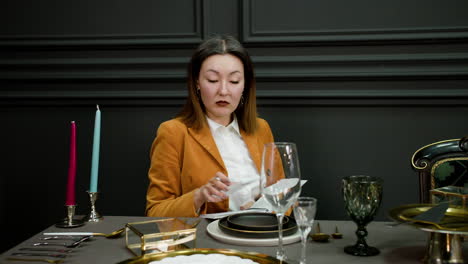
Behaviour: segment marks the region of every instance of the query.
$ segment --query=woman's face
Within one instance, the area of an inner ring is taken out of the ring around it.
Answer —
[[[231,122],[231,115],[237,107],[240,101],[244,88],[244,70],[242,62],[239,58],[229,54],[222,55],[213,55],[209,57],[202,63],[197,84],[202,101],[205,107],[207,116],[211,119],[220,124],[226,126]]]

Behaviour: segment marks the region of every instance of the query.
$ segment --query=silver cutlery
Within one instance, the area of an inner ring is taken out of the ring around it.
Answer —
[[[60,236],[56,235],[58,236],[53,236],[41,237],[40,240],[75,240],[79,239],[83,237],[83,235],[79,236]]]
[[[11,261],[20,261],[37,262],[45,262],[53,264],[58,264],[63,262],[63,260],[61,259],[51,259],[33,258],[22,258],[8,257],[10,258],[6,258],[6,260]]]
[[[32,247],[30,248],[21,248],[18,250],[23,251],[42,251],[49,252],[66,253],[70,253],[74,251],[70,249],[66,249],[50,248]]]
[[[63,254],[45,253],[38,253],[40,252],[35,253],[19,252],[15,252],[11,254],[14,256],[38,256],[51,257],[60,258],[64,258],[68,255]]]
[[[44,242],[34,243],[33,246],[63,246],[68,248],[72,248],[76,247],[85,241],[92,237],[93,236],[85,236],[80,239],[71,243],[60,243],[48,242]]]
[[[117,230],[110,233],[106,233],[88,232],[51,232],[43,233],[43,235],[48,235],[53,236],[54,240],[57,237],[66,236],[64,237],[77,236],[102,236],[108,238],[117,238],[121,236],[124,232],[126,228],[122,228]]]

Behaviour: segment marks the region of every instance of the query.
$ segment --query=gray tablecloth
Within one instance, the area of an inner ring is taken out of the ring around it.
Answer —
[[[309,242],[307,252],[310,263],[370,263],[374,264],[381,263],[403,264],[408,263],[419,263],[426,252],[427,233],[407,225],[401,225],[394,227],[387,227],[385,222],[373,222],[368,225],[368,244],[380,248],[381,254],[371,257],[356,257],[344,253],[343,248],[348,245],[354,244],[356,240],[355,232],[356,226],[352,221],[323,221],[317,220],[320,224],[323,233],[333,233],[336,225],[344,236],[343,239],[333,239],[326,243]],[[107,239],[103,237],[95,237],[76,248],[66,259],[66,263],[117,263],[135,256],[125,247],[125,241],[124,237],[116,239]],[[20,252],[19,248],[30,247],[33,243],[38,242],[43,232],[85,231],[109,233],[122,227],[127,223],[147,220],[151,218],[141,217],[117,216],[106,216],[102,222],[94,223],[88,223],[81,227],[70,229],[59,228],[52,226],[0,255],[0,263],[24,263],[5,261],[14,252]],[[239,246],[217,241],[207,233],[206,228],[210,221],[203,219],[197,227],[197,239],[196,244],[198,248],[226,248],[252,252],[257,252],[275,256],[276,247]],[[289,259],[299,260],[301,244],[297,242],[284,246]],[[468,258],[468,248],[465,242],[464,247],[464,256]]]

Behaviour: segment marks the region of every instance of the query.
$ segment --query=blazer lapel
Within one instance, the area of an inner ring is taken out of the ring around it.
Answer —
[[[241,134],[243,139],[247,146],[249,152],[256,166],[259,173],[261,172],[261,157],[263,149],[263,145],[261,149],[259,145],[258,144],[257,137],[250,135],[246,134],[243,130],[241,130]]]
[[[206,124],[202,129],[198,130],[192,129],[193,128],[188,128],[189,133],[193,136],[193,137],[211,156],[226,170],[227,170],[213,138],[210,130],[208,126]]]

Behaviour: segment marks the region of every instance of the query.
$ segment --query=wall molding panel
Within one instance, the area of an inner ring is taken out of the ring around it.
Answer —
[[[362,27],[356,28],[345,28],[341,23],[339,29],[314,29],[311,23],[307,23],[310,19],[314,15],[310,14],[296,14],[296,16],[304,16],[302,20],[296,19],[283,28],[284,20],[292,17],[280,17],[273,15],[269,15],[266,9],[255,7],[262,4],[257,1],[251,0],[242,0],[242,8],[241,25],[243,42],[256,44],[271,45],[279,43],[339,43],[343,44],[349,42],[369,43],[382,42],[388,44],[392,42],[398,42],[403,41],[407,43],[412,42],[429,42],[466,41],[468,38],[468,27],[455,24],[446,26],[438,26],[435,20],[433,27],[421,26],[407,26],[395,27],[391,25],[379,28]],[[302,9],[312,8],[316,6],[313,3],[305,4],[293,1],[288,7],[282,4],[281,8],[283,13],[290,13],[294,4]],[[356,8],[354,16],[367,15],[369,14]],[[325,20],[334,21],[330,17],[335,14],[320,14]],[[275,29],[265,29],[265,25]],[[330,21],[327,26],[333,27]],[[279,2],[275,1],[272,5]],[[270,23],[266,23],[267,19]],[[459,8],[455,6],[454,9]]]
[[[412,78],[416,79],[437,78],[468,78],[468,53],[443,53],[438,54],[424,54],[364,55],[332,55],[310,56],[272,56],[254,57],[253,59],[256,65],[257,77],[263,80],[274,79],[286,79],[292,81],[296,79],[328,79],[339,80],[344,79],[351,80],[355,79],[372,80],[384,78],[401,79]]]
[[[203,38],[201,31],[200,32],[173,34],[159,34],[137,35],[126,35],[92,36],[88,35],[80,36],[73,35],[56,37],[50,36],[30,36],[20,37],[0,36],[0,47],[33,48],[50,47],[62,48],[71,46],[76,47],[113,46],[130,46],[153,45],[167,45],[190,44],[198,44]]]
[[[468,106],[468,90],[460,89],[406,90],[397,89],[391,90],[366,90],[362,89],[346,90],[307,90],[289,89],[281,91],[258,89],[257,94],[257,101],[259,106],[291,107],[317,107],[322,106],[335,107],[350,106],[373,107],[404,106],[445,107]],[[187,95],[186,90],[161,90],[155,89],[151,91],[144,91],[140,90],[128,91],[40,91],[14,91],[0,93],[1,107],[22,106],[53,106],[88,105],[99,101],[108,106],[120,106],[141,107],[146,106],[157,107],[166,106],[179,107],[185,102]]]
[[[0,78],[4,80],[19,81],[32,81],[47,80],[52,81],[63,80],[150,80],[182,80],[186,75],[186,66],[189,60],[187,57],[159,57],[155,58],[84,58],[34,59],[10,60],[0,60]]]
[[[193,0],[189,3],[194,7],[183,7],[174,2],[176,6],[171,8],[186,8],[192,10],[193,19],[188,23],[191,30],[186,31],[174,30],[167,33],[164,24],[169,28],[173,23],[173,16],[162,13],[156,9],[154,15],[162,20],[163,25],[153,30],[160,30],[160,32],[147,32],[140,34],[118,33],[92,32],[94,34],[61,34],[57,33],[41,34],[22,33],[14,34],[10,34],[0,33],[0,47],[7,48],[53,48],[58,49],[70,47],[80,47],[81,49],[98,46],[111,48],[116,47],[159,45],[176,45],[197,44],[203,39],[209,22],[204,16],[208,9],[205,1],[199,0]],[[170,6],[171,1],[163,4]],[[116,23],[114,30],[120,26]]]
[[[282,79],[289,81],[328,79],[336,80],[345,79],[373,80],[385,78],[399,79],[458,78],[468,79],[468,53],[440,53],[436,54],[353,55],[290,56],[256,56],[252,57],[256,70],[257,79],[265,81]],[[139,81],[149,80],[158,81],[184,81],[186,76],[186,68],[189,58],[183,57],[154,57],[152,58],[64,58],[52,59],[48,58],[40,59],[0,59],[0,79],[15,82],[50,81],[71,81],[75,80],[88,81],[132,80]]]

